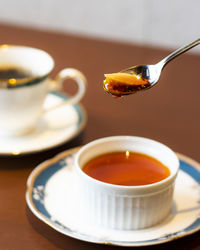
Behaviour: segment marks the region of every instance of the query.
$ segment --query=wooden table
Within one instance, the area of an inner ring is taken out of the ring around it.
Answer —
[[[39,31],[23,28],[18,28],[0,24],[1,43],[33,46],[47,51],[55,58],[56,67],[51,76],[55,76],[58,71],[65,67],[73,67],[79,69],[85,74],[88,80],[87,92],[82,102],[88,113],[88,121],[84,132],[76,138],[59,147],[43,152],[26,156],[10,157],[0,157],[0,164],[0,249],[24,249],[28,250],[53,249],[87,250],[98,249],[118,249],[117,247],[92,244],[80,241],[60,234],[42,222],[31,213],[25,203],[26,180],[30,173],[38,164],[62,151],[88,142],[97,138],[114,135],[134,135],[147,137],[160,141],[173,149],[200,162],[200,134],[199,130],[200,124],[200,87],[198,71],[200,67],[200,56],[186,53],[169,64],[165,69],[160,79],[160,83],[150,90],[136,95],[115,99],[103,91],[102,87],[103,73],[108,72],[115,72],[132,65],[141,64],[151,64],[155,63],[167,55],[170,51],[138,45],[133,45],[93,39],[63,34]],[[147,247],[147,249],[200,249],[200,233],[198,232],[190,236],[162,245]]]

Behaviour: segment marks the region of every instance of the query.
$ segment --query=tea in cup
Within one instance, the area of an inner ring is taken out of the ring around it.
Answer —
[[[91,224],[111,229],[132,230],[147,228],[152,226],[162,221],[169,214],[172,205],[174,186],[179,167],[179,161],[175,153],[168,147],[158,142],[146,138],[131,136],[115,136],[96,140],[87,144],[80,149],[75,158],[75,167],[78,179],[79,191],[79,209],[85,222]]]
[[[54,60],[48,53],[42,50],[35,48],[23,46],[5,45],[1,45],[0,48],[0,135],[11,136],[22,135],[31,131],[35,126],[37,122],[45,112],[50,110],[44,110],[44,103],[48,93],[52,90],[62,91],[62,84],[64,80],[69,78],[75,80],[78,86],[78,89],[75,95],[68,98],[60,104],[50,108],[55,109],[62,105],[71,105],[79,102],[85,93],[86,87],[86,77],[79,71],[72,68],[66,68],[60,71],[54,81],[49,77],[54,67]]]

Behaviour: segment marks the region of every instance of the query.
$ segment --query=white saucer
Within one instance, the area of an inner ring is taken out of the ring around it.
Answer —
[[[174,196],[174,204],[170,215],[161,223],[153,227],[147,229],[134,231],[128,231],[114,230],[99,228],[82,223],[80,218],[78,209],[76,205],[77,191],[76,178],[74,168],[74,155],[78,148],[72,150],[63,152],[54,158],[44,162],[34,169],[27,181],[27,187],[26,200],[29,207],[34,214],[41,220],[46,223],[51,227],[63,234],[82,240],[95,243],[110,244],[124,246],[142,246],[159,244],[173,240],[193,233],[200,230],[200,164],[183,155],[178,154],[180,161],[180,170],[177,179]]]
[[[84,109],[80,104],[73,105],[63,106],[51,111],[47,112],[40,120],[37,124],[34,130],[27,134],[22,136],[10,137],[0,136],[0,155],[15,155],[24,154],[42,151],[59,145],[70,140],[76,136],[84,127],[86,123],[86,113]],[[48,94],[45,103],[45,109],[54,105],[54,104],[61,103],[67,97],[56,92],[52,92]]]

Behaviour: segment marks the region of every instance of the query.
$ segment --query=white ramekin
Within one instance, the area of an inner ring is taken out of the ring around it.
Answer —
[[[179,161],[175,153],[168,147],[158,142],[146,138],[131,136],[116,136],[99,139],[91,142],[81,148],[78,152],[75,158],[75,166],[78,179],[79,191],[79,204],[78,204],[82,217],[87,223],[102,227],[123,230],[135,230],[150,227],[160,222],[169,214],[172,204],[174,185],[175,180],[179,167]],[[118,151],[125,151],[127,150],[146,154],[155,158],[165,165],[170,169],[170,176],[159,182],[147,185],[133,186],[129,186],[115,185],[99,181],[89,176],[81,170],[82,168],[87,161],[99,155],[106,153]]]

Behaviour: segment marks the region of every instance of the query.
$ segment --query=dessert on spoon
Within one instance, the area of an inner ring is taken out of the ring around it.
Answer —
[[[135,93],[144,90],[148,89],[155,85],[158,81],[161,74],[162,70],[166,64],[179,55],[183,53],[192,48],[200,43],[200,39],[197,39],[191,43],[180,48],[175,51],[166,57],[156,64],[152,65],[137,65],[121,71],[117,73],[105,74],[104,87],[105,90],[109,93],[116,97],[119,97],[123,95],[127,95]]]

